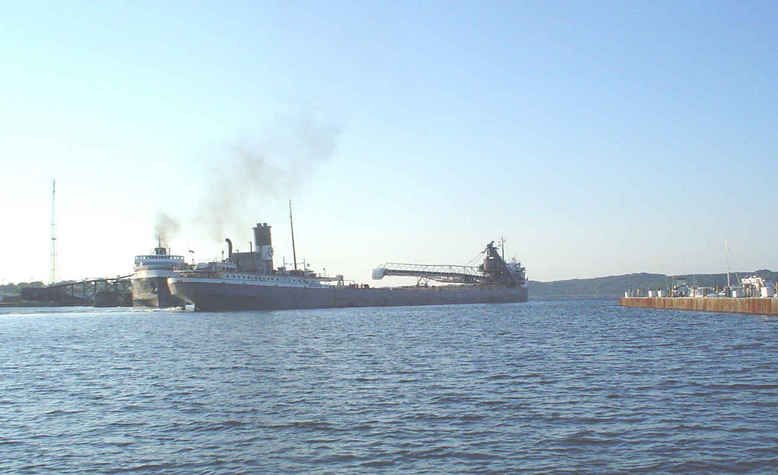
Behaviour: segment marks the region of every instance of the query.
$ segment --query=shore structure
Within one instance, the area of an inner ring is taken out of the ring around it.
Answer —
[[[647,295],[643,296],[640,289],[626,291],[624,297],[620,299],[620,306],[635,307],[727,313],[740,313],[770,315],[778,315],[778,297],[776,297],[776,283],[766,281],[757,275],[741,279],[739,285],[733,286],[728,281],[728,285],[722,289],[711,287],[699,287],[689,286],[685,282],[668,289],[653,289],[645,291]]]
[[[65,306],[94,306],[98,307],[119,306],[131,306],[130,275],[87,279],[77,281],[64,281],[44,286],[32,286],[21,288],[19,294],[6,296],[2,299],[1,306],[36,307]]]
[[[413,286],[373,288],[366,284],[346,284],[342,275],[327,277],[318,275],[306,267],[298,270],[295,256],[292,270],[285,267],[274,268],[270,226],[266,223],[258,223],[254,229],[255,245],[251,252],[233,253],[231,240],[227,239],[228,256],[224,261],[197,264],[191,271],[178,272],[167,278],[167,284],[173,296],[193,305],[197,311],[302,309],[311,308],[386,306],[405,306],[451,304],[525,302],[529,299],[525,269],[517,262],[506,263],[492,241],[484,250],[483,263],[477,267],[459,266],[435,266],[400,264],[386,264],[373,271],[374,280],[389,276],[417,277],[417,284]],[[447,285],[428,285],[428,281],[442,282]]]
[[[741,313],[767,315],[778,315],[778,298],[742,298],[724,297],[720,298],[670,297],[622,297],[619,304],[628,307],[637,307],[650,308],[729,313]]]

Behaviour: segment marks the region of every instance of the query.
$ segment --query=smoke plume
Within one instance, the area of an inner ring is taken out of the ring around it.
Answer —
[[[256,210],[262,206],[263,200],[288,197],[311,178],[316,169],[332,156],[339,131],[335,128],[318,124],[309,119],[292,121],[280,130],[259,141],[244,140],[227,146],[227,157],[210,176],[207,192],[202,196],[197,222],[202,231],[214,242],[222,242],[226,234],[246,228],[258,217]]]
[[[309,118],[288,120],[260,139],[244,139],[227,145],[217,157],[210,169],[202,171],[206,178],[201,193],[192,195],[191,204],[197,206],[192,215],[195,220],[192,232],[203,235],[214,242],[223,242],[225,236],[245,230],[254,222],[265,201],[278,198],[286,199],[311,179],[317,168],[332,157],[340,129],[318,123]],[[172,227],[161,227],[168,239],[178,228],[177,222],[161,212],[165,225],[176,224]]]
[[[168,247],[170,239],[173,239],[180,229],[180,226],[177,220],[162,212],[158,212],[157,215],[154,229],[155,237],[158,240],[162,247]]]

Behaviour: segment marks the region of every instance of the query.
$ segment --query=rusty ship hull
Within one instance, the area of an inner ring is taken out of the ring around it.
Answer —
[[[167,284],[168,275],[156,275],[140,277],[133,276],[131,280],[132,298],[132,304],[135,307],[150,308],[164,308],[185,306],[185,302],[172,294]],[[171,271],[169,275],[174,275]]]

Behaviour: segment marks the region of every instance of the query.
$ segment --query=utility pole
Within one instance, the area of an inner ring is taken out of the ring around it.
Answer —
[[[53,179],[52,184],[51,207],[51,235],[50,272],[50,276],[49,280],[50,284],[54,284],[56,281],[56,245],[55,222],[55,179]]]

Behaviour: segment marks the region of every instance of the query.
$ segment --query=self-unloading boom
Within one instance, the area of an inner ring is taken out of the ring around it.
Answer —
[[[483,278],[483,273],[479,271],[478,267],[472,266],[442,265],[430,265],[399,263],[387,263],[373,270],[372,277],[375,280],[379,280],[386,276],[398,276],[424,278],[435,281],[451,283],[475,283]]]
[[[442,265],[431,265],[396,263],[387,263],[374,269],[372,276],[374,280],[379,280],[386,276],[395,276],[414,277],[447,283],[477,284],[500,284],[509,287],[520,285],[525,281],[524,268],[518,263],[506,263],[497,252],[493,242],[489,242],[483,252],[485,256],[482,266]]]

